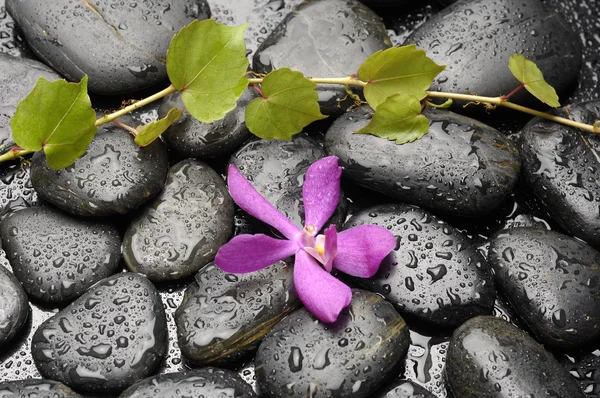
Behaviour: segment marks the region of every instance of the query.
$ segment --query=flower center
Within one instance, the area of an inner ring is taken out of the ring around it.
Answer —
[[[309,223],[303,230],[298,240],[298,243],[300,247],[318,261],[329,272],[331,272],[333,259],[337,254],[337,241],[335,227],[330,227],[330,229],[323,234],[317,235],[318,229],[313,225]]]

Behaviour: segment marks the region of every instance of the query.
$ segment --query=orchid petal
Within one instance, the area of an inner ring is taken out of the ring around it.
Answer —
[[[300,231],[291,221],[263,197],[238,170],[232,163],[228,169],[228,176],[227,181],[230,193],[233,199],[238,206],[251,215],[256,218],[275,228],[286,237],[291,240],[295,239]]]
[[[294,269],[294,283],[298,296],[306,308],[317,318],[323,322],[330,323],[336,321],[341,311],[350,304],[352,294],[351,289],[327,272],[305,251],[299,250],[296,255]]]
[[[298,246],[294,241],[276,239],[263,234],[252,235],[244,234],[235,237],[230,241],[219,249],[214,261],[216,265],[224,271],[230,273],[247,273],[257,271],[269,266],[294,254],[298,250]]]
[[[330,225],[324,232],[325,239],[324,252],[323,256],[326,262],[323,264],[325,268],[328,272],[331,272],[332,268],[333,261],[337,254],[337,233],[335,225]]]
[[[340,180],[342,168],[338,166],[338,158],[334,156],[330,156],[321,159],[312,164],[307,170],[303,187],[303,199],[305,215],[305,225],[314,225],[319,232],[325,223],[333,214],[338,204],[340,195]]]
[[[344,231],[340,232],[337,237],[337,245],[338,253],[333,262],[333,267],[338,270],[350,275],[363,278],[368,278],[374,275],[377,271],[382,261],[391,251],[395,249],[397,242],[395,236],[389,231],[383,227],[374,225],[360,225]]]

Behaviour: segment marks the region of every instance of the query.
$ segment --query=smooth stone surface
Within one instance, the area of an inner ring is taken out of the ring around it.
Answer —
[[[174,280],[193,275],[203,266],[213,260],[218,249],[226,243],[232,232],[234,221],[234,205],[223,179],[205,163],[192,159],[187,159],[172,166],[167,176],[167,182],[158,197],[141,211],[128,227],[123,240],[123,256],[127,266],[131,271],[141,273],[154,281]]]
[[[17,334],[24,325],[29,315],[29,304],[27,296],[20,283],[14,275],[9,270],[5,268],[5,265],[9,265],[4,253],[0,248],[0,347],[17,335]],[[0,387],[0,397],[2,390]]]
[[[59,382],[51,380],[35,379],[29,379],[25,380],[19,380],[0,383],[0,396],[3,398],[82,398],[82,396],[74,392],[67,386]]]
[[[205,0],[160,0],[110,3],[86,0],[79,2],[64,0],[41,2],[33,0],[6,0],[7,10],[19,25],[28,43],[39,57],[69,80],[78,81],[85,75],[89,75],[89,89],[91,93],[111,95],[125,94],[145,88],[166,80],[166,53],[173,35],[195,19],[203,20],[211,15]]]
[[[357,279],[357,282],[367,289],[381,294],[401,312],[413,316],[433,325],[444,327],[455,327],[472,317],[491,313],[494,305],[495,291],[491,274],[485,260],[467,237],[430,213],[417,207],[409,205],[399,204],[395,205],[380,205],[365,209],[355,215],[346,222],[344,230],[359,225],[379,225],[386,228],[396,236],[398,242],[395,250],[383,260],[378,272],[372,277],[367,279]]]
[[[352,179],[355,183],[412,204],[453,215],[465,217],[477,217],[492,213],[510,196],[519,177],[520,163],[518,151],[509,140],[496,130],[473,119],[447,111],[427,110],[425,114],[430,122],[429,132],[419,140],[399,146],[393,141],[369,135],[352,133],[368,124],[372,115],[363,107],[346,113],[335,121],[326,134],[325,145],[329,154],[340,157],[340,165],[344,166],[344,175]]]
[[[148,279],[138,274],[128,273],[119,273],[100,282],[71,304],[44,322],[36,331],[33,337],[31,350],[37,368],[44,377],[59,381],[78,391],[109,393],[122,391],[137,381],[151,375],[163,359],[167,348],[167,331],[165,311],[157,290]]]
[[[490,242],[488,261],[495,271],[496,285],[510,301],[515,310],[542,343],[564,348],[584,345],[596,339],[600,334],[600,253],[580,240],[552,231],[530,228],[517,228],[498,233]]]
[[[479,95],[493,97],[509,93],[520,84],[508,69],[509,59],[514,53],[521,53],[538,65],[547,81],[561,94],[576,78],[581,65],[581,45],[577,36],[561,16],[537,0],[468,0],[454,3],[433,16],[406,39],[405,44],[414,43],[436,62],[448,66],[437,78],[432,88],[457,93],[473,92]],[[518,103],[525,102],[540,103],[532,96],[523,90],[510,99]],[[457,102],[455,108],[461,109],[458,105],[463,104]]]
[[[126,213],[139,207],[157,194],[163,188],[168,170],[167,149],[160,139],[143,148],[136,145],[132,136],[116,126],[111,126],[100,129],[82,157],[76,160],[74,164],[62,170],[53,170],[48,165],[42,151],[37,153],[32,157],[31,181],[39,196],[72,214],[86,216],[103,216]]]
[[[51,82],[62,77],[45,65],[38,61],[20,58],[4,54],[0,54],[0,87],[3,87],[0,91],[0,147],[3,145],[15,145],[11,138],[12,132],[10,125],[10,119],[16,111],[16,108],[19,102],[26,97],[35,86],[39,77],[43,77]]]
[[[239,147],[252,136],[245,124],[245,111],[248,104],[255,96],[252,89],[247,89],[238,100],[236,108],[228,113],[225,118],[209,124],[202,123],[193,117],[185,110],[182,116],[164,132],[162,136],[169,150],[178,157],[183,158],[193,157],[199,159],[209,159],[229,155]],[[159,109],[159,118],[165,117],[171,108],[185,109],[179,93],[170,95],[163,100]]]
[[[545,4],[553,9],[563,17],[569,27],[578,33],[578,38],[583,46],[581,67],[577,80],[577,87],[573,93],[569,96],[569,102],[573,102],[596,100],[600,99],[600,90],[598,90],[600,57],[600,38],[597,33],[600,32],[600,18],[598,18],[598,5],[597,0],[544,0]]]
[[[11,16],[6,11],[5,0],[0,0],[0,33],[0,52],[14,57],[25,58],[34,58],[32,51],[26,43],[22,33]]]
[[[357,73],[360,66],[368,57],[377,51],[389,48],[391,44],[385,28],[379,17],[368,8],[356,0],[308,0],[291,12],[261,45],[253,57],[253,71],[266,74],[275,69],[287,67],[302,72],[305,76],[318,77],[345,77]],[[347,95],[343,87],[331,86],[320,86],[317,90],[322,112],[326,114],[341,113],[337,103]],[[352,105],[353,101],[344,101],[344,107]]]
[[[377,394],[372,398],[436,398],[436,396],[418,384],[415,383],[408,380],[399,380],[392,383],[384,388]]]
[[[227,364],[244,356],[256,348],[264,336],[282,319],[300,305],[293,283],[293,268],[281,260],[277,263],[260,271],[246,274],[228,274],[213,264],[206,266],[196,275],[195,280],[186,290],[183,300],[176,313],[175,320],[177,326],[179,346],[183,354],[194,363],[199,365],[214,364]]]
[[[246,30],[245,39],[248,57],[252,55],[260,45],[286,16],[290,12],[304,0],[254,0],[250,1],[230,0],[206,0],[209,4],[212,18],[217,22],[226,24],[230,26],[237,26],[247,22],[249,24]]]
[[[595,247],[600,247],[600,187],[598,183],[600,166],[600,137],[591,133],[535,118],[523,130],[520,142],[522,172],[528,188],[542,203],[548,214],[570,234],[579,237]],[[600,119],[600,100],[586,104],[570,105],[556,111],[560,116],[591,124]]]
[[[8,213],[35,206],[40,206],[41,202],[37,193],[33,188],[31,178],[30,167],[28,163],[19,164],[21,163],[6,164],[0,167],[0,220],[4,218]]]
[[[252,184],[256,190],[300,228],[304,228],[304,211],[302,195],[302,188],[306,171],[310,165],[321,158],[325,157],[325,153],[321,146],[306,136],[301,134],[295,136],[291,141],[269,140],[257,140],[249,142],[237,151],[230,160]],[[328,223],[340,225],[344,220],[347,206],[344,194],[341,192],[338,206]]]
[[[270,397],[344,397],[370,397],[386,378],[392,375],[405,356],[410,342],[407,326],[403,319],[395,310],[392,305],[377,295],[366,291],[354,290],[352,301],[349,307],[341,312],[337,322],[330,324],[324,324],[318,321],[304,308],[291,314],[277,325],[267,336],[259,347],[255,360],[259,389]]]
[[[157,397],[166,398],[197,397],[216,398],[220,397],[235,398],[253,398],[257,396],[249,385],[239,376],[235,373],[227,369],[209,368],[196,369],[185,372],[173,373],[156,376],[136,383],[121,394],[118,398],[140,398]]]
[[[10,215],[0,223],[0,235],[15,275],[19,280],[30,297],[51,305],[58,305],[70,303],[98,281],[107,277],[114,273],[119,265],[121,240],[117,229],[111,224],[82,220],[61,212],[50,207],[40,207],[21,210]]]
[[[557,397],[582,398],[586,396],[579,388],[574,378],[564,370],[554,357],[526,333],[500,318],[486,316],[474,318],[466,322],[454,332],[448,351],[446,362],[446,376],[452,391],[456,397],[464,398]]]

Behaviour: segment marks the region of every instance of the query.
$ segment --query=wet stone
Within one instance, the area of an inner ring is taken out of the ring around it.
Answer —
[[[228,113],[225,118],[209,124],[202,123],[193,117],[185,110],[182,116],[164,132],[162,136],[169,150],[178,157],[183,158],[193,157],[199,159],[206,159],[229,155],[252,136],[245,124],[245,111],[248,104],[255,96],[252,89],[247,89],[238,100],[236,108]],[[166,115],[171,108],[185,109],[179,93],[171,95],[163,100],[159,109],[159,117],[163,119]]]
[[[376,51],[388,48],[391,44],[384,25],[376,14],[356,0],[308,0],[287,15],[281,23],[261,45],[253,57],[253,71],[260,73],[268,73],[273,70],[287,67],[302,72],[305,76],[320,77],[342,77],[356,74],[361,64]],[[346,96],[346,91],[342,88],[331,86],[320,86],[317,90],[322,112],[326,114],[341,113],[337,103]],[[346,101],[348,107],[353,101]]]
[[[257,396],[249,385],[237,374],[228,370],[209,367],[206,368],[191,370],[184,372],[165,374],[143,380],[135,384],[122,393],[118,398],[141,398],[154,397],[169,398],[192,397],[208,397],[253,398]]]
[[[89,89],[92,93],[109,95],[124,94],[151,86],[166,80],[166,53],[173,35],[195,19],[207,19],[210,13],[205,0],[183,0],[179,1],[165,0],[121,2],[107,3],[103,2],[60,0],[49,2],[40,2],[33,0],[6,0],[7,10],[19,25],[28,43],[37,55],[69,80],[78,81],[85,75],[89,75]]]
[[[218,249],[226,243],[232,232],[234,221],[234,205],[223,179],[205,163],[192,159],[187,159],[172,166],[167,176],[167,181],[159,196],[139,213],[129,226],[123,240],[123,255],[128,268],[132,271],[144,274],[153,281],[175,280],[193,275],[203,266],[213,260]]]
[[[520,142],[522,172],[529,190],[541,201],[547,213],[570,234],[579,237],[595,247],[600,247],[600,186],[598,182],[600,139],[595,134],[535,118],[524,128]],[[600,101],[570,105],[556,111],[558,115],[585,123],[591,124],[600,119]]]
[[[249,142],[237,151],[230,160],[261,194],[300,228],[304,228],[304,211],[302,195],[302,188],[306,171],[311,164],[325,156],[324,150],[313,139],[301,134],[294,137],[291,141],[269,140],[257,140]],[[346,210],[346,201],[343,192],[341,192],[338,206],[328,223],[339,225],[344,221]]]
[[[176,313],[175,320],[177,325],[179,346],[183,354],[194,363],[199,365],[214,364],[226,364],[243,357],[256,348],[265,334],[284,317],[300,305],[293,284],[293,268],[281,261],[273,265],[257,272],[236,275],[226,273],[213,264],[209,264],[196,275],[195,280],[186,290],[183,301]]]
[[[247,22],[249,23],[245,35],[245,39],[248,56],[251,56],[261,44],[292,9],[303,2],[303,0],[247,0],[243,1],[237,0],[207,0],[210,6],[211,18],[215,19],[217,22],[226,24],[230,26],[237,26]]]
[[[448,66],[434,81],[433,89],[452,92],[473,92],[483,96],[497,96],[510,93],[519,83],[508,69],[509,59],[514,53],[521,53],[538,65],[547,81],[561,94],[577,77],[581,64],[581,45],[577,36],[561,16],[537,0],[471,0],[457,2],[439,12],[410,35],[406,40],[406,44],[414,43],[436,62]],[[532,96],[523,90],[510,99],[518,103],[538,101]],[[482,71],[490,78],[482,78]],[[457,103],[456,110],[461,109]]]
[[[381,390],[378,394],[374,395],[374,398],[436,398],[436,396],[423,387],[416,383],[406,380],[398,380],[391,383]]]
[[[373,224],[385,227],[395,235],[398,241],[396,249],[384,259],[377,273],[369,279],[357,279],[357,282],[367,289],[381,294],[400,311],[420,319],[428,323],[443,327],[456,327],[471,317],[491,313],[494,305],[495,293],[492,277],[484,259],[467,237],[444,222],[426,211],[414,206],[399,204],[395,205],[381,205],[365,209],[348,220],[344,227],[346,229],[359,225]]]
[[[40,379],[28,379],[26,380],[19,380],[0,383],[0,396],[4,398],[84,398],[65,385],[57,381]]]
[[[5,0],[0,0],[0,52],[14,57],[33,58],[34,55],[26,43],[22,33],[15,23],[12,17],[7,13],[5,5]]]
[[[0,147],[5,145],[10,146],[15,145],[11,138],[12,131],[10,125],[10,118],[14,115],[18,104],[35,86],[39,77],[43,77],[51,82],[62,77],[45,65],[37,61],[16,57],[4,54],[0,54],[0,87],[3,87],[0,91]],[[2,20],[0,10],[0,24]],[[0,32],[0,41],[2,36]]]
[[[360,108],[340,116],[332,125],[325,136],[325,145],[328,153],[339,157],[344,170],[344,175],[352,179],[355,183],[412,204],[453,215],[465,217],[478,217],[492,213],[511,195],[519,177],[520,165],[518,150],[500,132],[473,119],[450,112],[439,110],[425,111],[430,123],[429,133],[419,140],[402,145],[370,135],[352,133],[367,125],[371,117],[368,110]]]
[[[0,348],[7,342],[17,335],[25,323],[29,315],[29,305],[27,296],[21,285],[17,279],[5,266],[9,265],[5,257],[4,251],[0,249]],[[0,397],[2,390],[0,387]]]
[[[515,310],[542,343],[564,348],[584,345],[596,339],[600,333],[600,253],[580,240],[556,232],[531,228],[516,228],[497,234],[491,241],[489,251],[488,260],[495,270],[496,285],[510,301]]]
[[[578,33],[578,37],[583,47],[581,68],[577,78],[577,88],[569,97],[571,103],[575,102],[584,101],[596,100],[600,99],[600,89],[598,91],[600,59],[600,37],[597,32],[600,32],[600,18],[598,18],[598,4],[596,0],[544,0],[544,4],[553,9],[564,18],[568,26]]]
[[[60,305],[69,303],[78,297],[96,282],[113,274],[118,266],[120,258],[120,237],[115,227],[110,224],[79,219],[49,207],[23,209],[10,215],[0,223],[0,235],[14,274],[21,283],[29,296],[51,305]]]
[[[37,193],[33,188],[31,181],[30,165],[27,163],[18,164],[20,163],[6,164],[0,167],[0,219],[3,219],[8,213],[35,206],[40,206],[41,202]]]
[[[341,312],[337,322],[330,324],[324,324],[318,321],[304,308],[291,314],[278,324],[266,337],[259,347],[255,360],[259,390],[271,397],[366,397],[370,397],[382,384],[385,379],[398,372],[398,368],[405,356],[410,342],[407,325],[390,303],[384,300],[378,295],[366,291],[354,290],[352,301],[349,307]]]
[[[101,281],[74,302],[41,324],[33,336],[31,351],[37,368],[44,377],[59,381],[78,391],[95,392],[107,394],[122,391],[137,381],[151,375],[163,359],[167,349],[167,330],[165,312],[158,292],[148,279],[138,274],[122,273]]]
[[[157,194],[163,187],[168,170],[167,149],[160,139],[143,148],[136,145],[132,136],[116,126],[101,127],[94,139],[88,147],[86,153],[72,165],[62,170],[54,170],[49,167],[42,152],[37,153],[32,157],[31,180],[39,196],[72,214],[86,216],[102,216],[126,213],[139,207]]]
[[[446,362],[446,376],[454,396],[463,398],[500,397],[557,397],[582,398],[586,396],[579,388],[574,378],[564,370],[554,357],[525,332],[501,319],[487,316],[470,319],[454,332],[448,351]]]

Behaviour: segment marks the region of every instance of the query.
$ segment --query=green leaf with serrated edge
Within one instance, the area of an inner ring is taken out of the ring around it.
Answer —
[[[183,102],[186,108],[191,115],[202,122],[207,123],[222,119],[228,112],[235,108],[238,99],[248,84],[245,74],[249,63],[246,54],[246,46],[244,40],[244,34],[247,24],[236,27],[229,27],[209,19],[200,22],[196,20],[180,30],[173,38],[167,53],[167,72],[170,80],[174,87],[181,92]]]
[[[354,133],[361,134],[369,134],[396,141],[396,144],[402,144],[414,141],[424,136],[428,131],[429,127],[429,123],[426,117],[421,114],[421,105],[419,100],[415,97],[409,94],[403,93],[399,93],[387,98],[385,102],[378,107],[372,119],[368,125]]]
[[[26,98],[21,101],[17,107],[15,115],[11,118],[11,127],[15,144],[24,149],[34,151],[44,150],[49,166],[54,169],[59,169],[67,167],[84,154],[88,145],[92,140],[96,132],[95,122],[97,117],[91,105],[87,89],[88,76],[84,76],[80,83],[70,83],[64,80],[58,80],[51,83],[42,77],[38,79],[35,87]]]
[[[369,57],[360,67],[358,71],[358,78],[367,84],[364,88],[364,95],[370,106],[375,109],[391,95],[401,92],[410,94],[420,100],[426,97],[426,91],[431,85],[434,79],[445,67],[437,64],[425,55],[425,51],[416,49],[415,44],[401,47],[395,47],[378,51]]]
[[[326,118],[320,111],[318,100],[318,95],[315,90],[316,84],[305,78],[301,72],[293,71],[288,68],[282,68],[269,73],[264,79],[261,85],[263,97],[255,99],[248,104],[245,115],[246,125],[251,132],[262,139],[275,139],[290,140],[292,136],[302,131],[303,128],[314,121]]]
[[[542,102],[552,107],[560,107],[558,96],[554,88],[545,81],[543,74],[534,62],[527,59],[521,54],[514,54],[509,61],[509,69],[518,81],[522,83],[527,91],[528,91]]]
[[[137,145],[141,147],[145,147],[154,141],[183,114],[182,110],[173,107],[164,118],[158,120],[142,126],[137,127],[138,134],[134,140]]]

